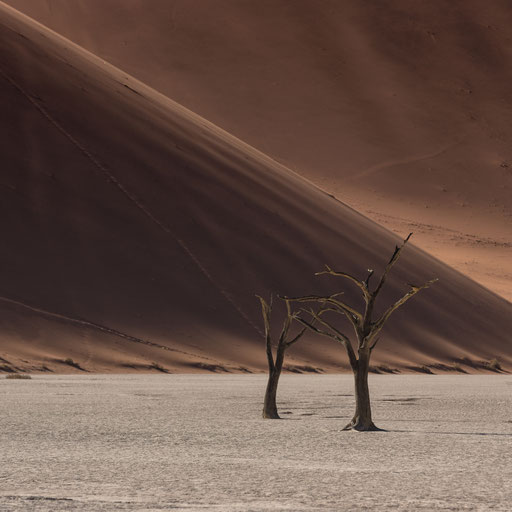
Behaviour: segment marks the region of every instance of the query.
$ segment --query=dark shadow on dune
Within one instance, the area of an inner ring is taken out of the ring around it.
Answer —
[[[370,366],[368,370],[372,373],[379,374],[397,374],[401,371],[397,368],[392,368],[386,365],[380,365],[376,366]]]
[[[17,370],[8,365],[0,365],[0,372],[13,373],[17,372],[15,371]]]
[[[212,364],[200,362],[192,362],[188,364],[188,366],[199,369],[209,371],[213,373],[223,372],[224,373],[230,373],[230,370],[225,367],[226,366],[216,364]]]
[[[54,362],[69,366],[84,372],[89,372],[88,370],[84,368],[77,362],[70,358],[67,358],[63,360],[57,359],[55,359]]]
[[[434,375],[434,373],[428,366],[424,365],[420,366],[407,366],[405,367],[406,369],[414,372],[427,374],[432,375]]]
[[[305,373],[312,373],[319,374],[324,372],[325,371],[321,368],[317,368],[309,365],[286,365],[283,367],[283,371],[284,370],[291,373],[296,373],[300,374]]]

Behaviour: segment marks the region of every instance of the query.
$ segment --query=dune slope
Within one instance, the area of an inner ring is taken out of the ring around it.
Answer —
[[[2,160],[0,227],[4,242],[0,254],[0,353],[5,365],[23,367],[43,365],[52,370],[73,369],[61,361],[69,356],[87,370],[103,371],[152,366],[153,361],[172,369],[192,369],[212,366],[256,369],[264,367],[258,303],[253,294],[327,292],[335,290],[330,280],[312,275],[326,263],[361,276],[370,267],[381,271],[398,238],[323,192],[279,164],[100,59],[0,3],[0,88],[3,104],[1,148]],[[389,283],[385,298],[390,301],[404,291],[404,282],[419,282],[435,276],[441,281],[391,319],[375,361],[408,366],[465,356],[477,359],[500,358],[505,367],[511,363],[512,351],[508,337],[511,329],[511,304],[413,246],[405,254]],[[346,362],[341,347],[311,337],[296,347],[289,361],[330,369]],[[358,294],[348,289],[347,300],[356,303]]]
[[[478,0],[459,0],[444,4],[395,0],[372,2],[326,0],[266,1],[153,0],[150,7],[142,0],[39,0],[7,0],[26,13],[290,167],[381,224],[399,233],[414,229],[417,244],[508,299],[512,300],[512,132],[509,120],[512,114],[511,70],[512,46],[509,35],[512,13],[509,2],[499,0],[485,6]]]

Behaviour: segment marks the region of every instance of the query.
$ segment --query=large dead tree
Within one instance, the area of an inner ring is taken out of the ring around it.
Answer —
[[[388,275],[393,266],[398,260],[403,249],[411,237],[411,232],[400,246],[396,246],[393,255],[386,266],[380,279],[374,290],[370,291],[370,280],[374,274],[374,270],[369,270],[366,279],[360,280],[350,274],[332,270],[327,264],[325,270],[315,275],[321,275],[325,274],[346,279],[352,282],[361,290],[365,303],[364,311],[360,312],[344,302],[339,298],[342,293],[324,297],[320,296],[308,296],[285,299],[292,301],[318,303],[324,308],[320,314],[311,309],[303,309],[309,316],[311,321],[299,316],[295,318],[305,326],[318,334],[329,337],[342,344],[346,349],[355,380],[355,390],[356,408],[355,413],[351,421],[343,430],[349,430],[368,431],[379,430],[372,421],[371,407],[368,383],[369,364],[371,355],[379,339],[378,335],[393,312],[403,305],[421,290],[433,284],[438,279],[433,279],[420,286],[409,284],[410,290],[383,312],[378,318],[374,319],[375,302],[386,281]],[[355,350],[349,337],[328,321],[323,313],[329,311],[345,316],[352,326],[356,335],[357,345]]]
[[[281,374],[286,350],[298,341],[303,335],[307,328],[305,327],[293,337],[290,336],[290,330],[294,318],[296,318],[296,313],[292,312],[289,300],[283,299],[286,306],[286,316],[278,339],[275,348],[275,358],[273,354],[273,344],[271,330],[271,318],[273,306],[273,300],[271,296],[270,303],[258,296],[261,303],[265,334],[267,360],[269,371],[268,381],[264,399],[263,418],[270,419],[279,419],[276,401],[277,390],[279,379]]]

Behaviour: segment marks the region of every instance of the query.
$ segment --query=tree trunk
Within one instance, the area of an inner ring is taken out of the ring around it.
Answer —
[[[280,419],[277,409],[276,398],[277,388],[280,375],[280,371],[271,371],[269,375],[264,401],[263,412],[263,418],[268,419]]]
[[[368,382],[369,364],[370,356],[369,351],[359,351],[359,358],[354,368],[356,409],[353,419],[343,430],[373,431],[380,430],[374,424],[372,420],[370,399]]]
[[[263,414],[263,418],[268,419],[280,419],[277,408],[276,399],[278,384],[282,369],[285,349],[284,347],[278,347],[275,363],[272,368],[269,368],[269,376],[264,399]]]

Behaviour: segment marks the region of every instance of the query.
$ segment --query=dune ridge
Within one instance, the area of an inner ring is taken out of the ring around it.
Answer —
[[[0,355],[9,367],[72,371],[61,362],[71,358],[87,371],[124,371],[128,368],[157,368],[154,363],[173,371],[196,371],[207,367],[237,371],[259,371],[265,366],[256,294],[332,292],[332,282],[313,276],[325,263],[359,275],[367,268],[382,269],[398,238],[264,155],[119,70],[7,6],[0,4],[1,92],[6,104],[1,145],[5,160],[1,191],[1,228],[5,242],[0,257]],[[417,248],[411,246],[389,284],[386,299],[393,300],[408,282],[438,276],[441,282],[391,320],[375,362],[404,367],[463,358],[488,360],[499,358],[505,368],[511,365],[511,348],[507,338],[511,325],[511,304]],[[335,370],[346,364],[342,350],[327,341],[310,337],[290,354],[290,365]],[[356,291],[347,290],[347,300],[358,302]]]
[[[512,111],[512,96],[510,90],[512,51],[508,35],[512,12],[508,3],[500,0],[484,7],[479,0],[453,1],[449,5],[401,0],[371,2],[326,0],[320,3],[314,0],[243,2],[231,0],[152,1],[150,10],[144,1],[78,0],[6,0],[10,4],[206,118],[288,166],[395,233],[415,231],[416,244],[507,299],[512,300],[512,249],[511,210],[512,172],[510,115]]]

